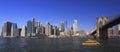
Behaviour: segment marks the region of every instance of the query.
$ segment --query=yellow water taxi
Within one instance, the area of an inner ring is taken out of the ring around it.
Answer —
[[[95,40],[94,40],[89,39],[81,44],[84,46],[98,46],[100,43]]]

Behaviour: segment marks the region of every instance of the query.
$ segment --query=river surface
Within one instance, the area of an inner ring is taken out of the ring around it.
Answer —
[[[96,40],[100,42],[100,46],[82,46],[82,42],[83,42],[88,39],[86,38],[72,38],[56,39],[51,39],[53,38],[49,39],[51,38],[45,39],[41,39],[33,38],[29,39],[31,38],[0,38],[0,52],[120,52],[120,39],[114,39],[100,40]]]

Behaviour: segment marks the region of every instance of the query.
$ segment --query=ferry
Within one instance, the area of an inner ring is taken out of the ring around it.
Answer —
[[[94,40],[89,39],[81,44],[84,46],[97,46],[101,44],[95,40]]]

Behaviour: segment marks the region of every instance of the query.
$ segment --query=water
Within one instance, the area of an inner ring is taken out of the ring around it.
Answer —
[[[99,46],[82,46],[82,42],[83,42],[88,39],[86,38],[74,38],[76,39],[71,38],[57,39],[43,39],[31,38],[33,39],[26,38],[28,39],[22,38],[0,38],[0,52],[120,52],[120,39],[115,39],[101,40],[97,40],[99,41],[101,45]]]

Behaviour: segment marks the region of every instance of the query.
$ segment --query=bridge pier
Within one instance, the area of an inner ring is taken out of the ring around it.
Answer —
[[[97,25],[96,33],[97,37],[101,39],[107,39],[108,37],[108,29],[106,28],[102,28],[104,24],[105,25],[108,21],[108,17],[100,17],[102,18],[97,18],[97,22],[96,27]]]
[[[100,29],[99,34],[99,38],[102,39],[108,39],[108,29]]]
[[[108,39],[108,29],[98,29],[96,33],[97,38],[102,39]]]

